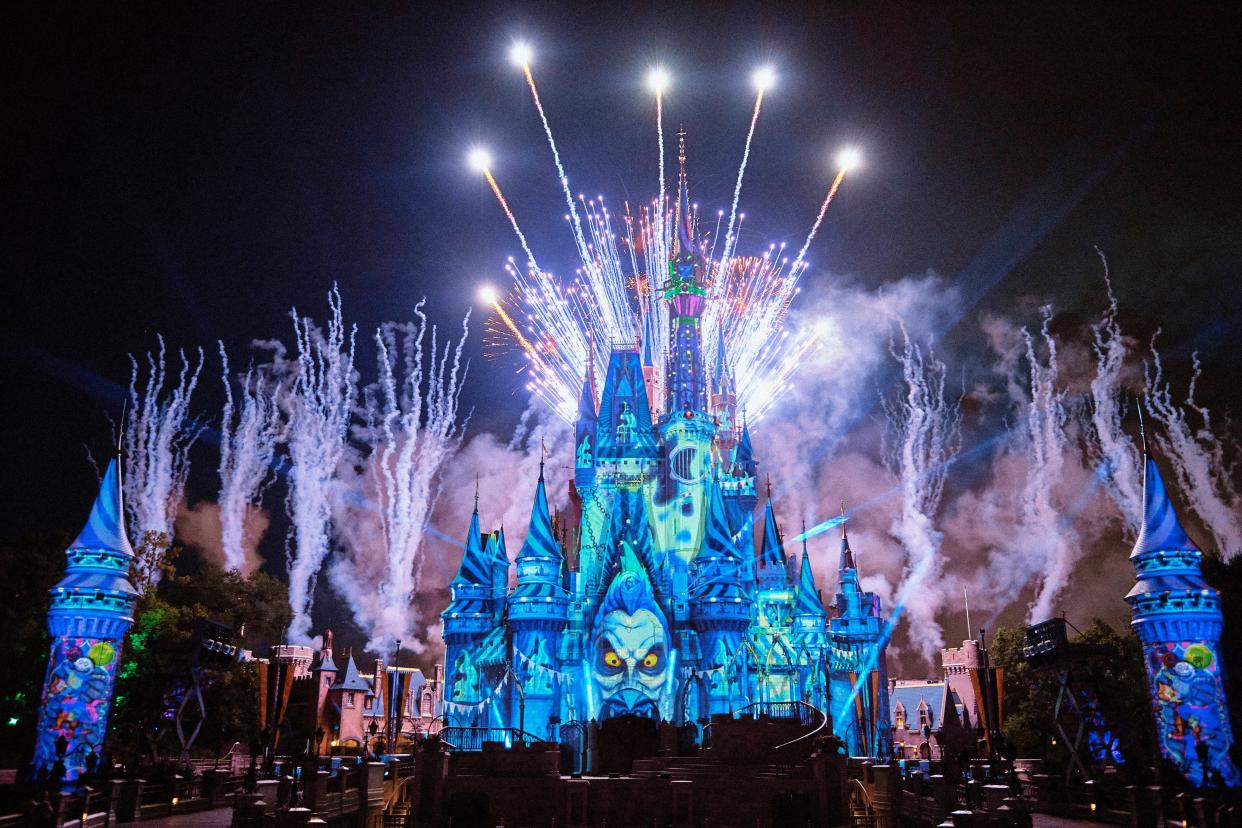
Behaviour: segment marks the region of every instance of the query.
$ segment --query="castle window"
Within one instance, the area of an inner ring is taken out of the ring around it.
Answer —
[[[931,722],[929,710],[925,704],[920,704],[919,717],[920,728],[930,726]]]
[[[345,695],[345,702],[347,708],[353,708],[355,705],[354,692],[348,690]]]
[[[905,707],[899,701],[894,710],[895,720],[897,729],[903,729],[905,726]]]

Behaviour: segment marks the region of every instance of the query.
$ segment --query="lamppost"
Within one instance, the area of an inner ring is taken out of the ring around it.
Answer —
[[[249,743],[250,761],[245,781],[245,785],[247,793],[254,793],[257,788],[257,780],[258,776],[257,767],[258,754],[262,751],[262,740],[257,734]]]
[[[368,726],[368,731],[370,735],[370,739],[369,742],[372,754],[378,757],[378,742],[376,737],[379,727],[377,720],[373,718]]]

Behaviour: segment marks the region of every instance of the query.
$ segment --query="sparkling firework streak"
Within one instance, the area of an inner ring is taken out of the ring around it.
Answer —
[[[490,158],[473,162],[487,180],[525,250],[529,266],[520,268],[511,258],[505,268],[512,281],[511,289],[480,296],[493,312],[488,321],[485,341],[490,357],[517,350],[523,355],[527,389],[568,421],[575,419],[580,388],[590,365],[601,371],[614,345],[650,346],[654,369],[654,415],[661,415],[672,325],[668,309],[660,299],[680,221],[703,258],[703,280],[710,299],[702,316],[701,343],[709,374],[723,361],[738,383],[740,405],[750,420],[759,418],[787,391],[799,363],[821,340],[814,332],[785,325],[807,252],[847,169],[857,162],[857,156],[838,156],[839,170],[797,260],[791,265],[782,245],[771,245],[763,255],[735,255],[745,213],[738,212],[741,188],[765,92],[775,83],[775,72],[766,67],[753,75],[756,97],[723,237],[724,210],[718,211],[714,231],[701,228],[697,203],[683,211],[670,203],[664,166],[663,94],[671,82],[667,72],[657,68],[647,74],[647,87],[656,97],[656,126],[660,191],[648,201],[614,212],[602,195],[573,197],[531,68],[530,48],[519,45],[510,55],[523,72],[552,153],[558,179],[570,211],[567,217],[580,260],[576,270],[564,280],[540,268],[490,169]],[[679,133],[682,171],[677,187],[684,181],[684,133]]]
[[[776,79],[771,67],[764,67],[754,73],[754,81],[757,91],[754,107],[736,180],[719,271],[727,274],[729,267],[729,262],[736,247],[735,224],[743,179],[748,162],[752,143],[761,109],[764,94]],[[740,227],[736,230],[740,234]]]

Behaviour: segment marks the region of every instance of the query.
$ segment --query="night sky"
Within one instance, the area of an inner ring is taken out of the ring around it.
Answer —
[[[210,417],[221,400],[216,339],[240,362],[250,339],[290,338],[289,307],[323,318],[326,290],[339,282],[347,317],[366,332],[385,319],[405,319],[424,295],[434,321],[456,326],[482,281],[501,282],[503,260],[521,252],[486,187],[462,162],[469,145],[486,143],[496,158],[495,170],[541,261],[563,274],[574,262],[550,156],[522,78],[504,56],[513,37],[524,36],[536,48],[535,72],[572,184],[614,202],[649,198],[657,178],[653,107],[640,79],[652,63],[664,63],[676,78],[666,101],[666,128],[687,127],[693,196],[712,210],[727,206],[753,100],[748,75],[762,61],[776,65],[781,81],[766,98],[740,208],[748,214],[742,245],[800,244],[822,197],[833,151],[847,142],[862,148],[867,165],[848,180],[810,254],[809,289],[831,271],[867,288],[931,269],[961,286],[965,321],[1033,294],[1071,315],[1098,312],[1105,294],[1094,244],[1107,252],[1127,329],[1146,337],[1158,327],[1179,378],[1196,348],[1205,367],[1199,398],[1219,411],[1242,409],[1242,120],[1238,112],[1237,17],[1211,8],[1157,4],[995,6],[948,4],[789,6],[578,6],[502,4],[436,11],[417,3],[331,12],[293,4],[212,4],[190,10],[179,7],[95,7],[6,22],[3,35],[9,72],[3,261],[7,287],[2,345],[4,381],[3,537],[79,527],[96,483],[86,452],[103,455],[129,373],[128,354],[147,351],[161,332],[172,347],[205,347],[209,359],[195,407]],[[510,430],[525,405],[510,362],[484,362],[476,327],[470,343],[472,430]],[[192,496],[212,496],[216,457],[206,445],[196,449]],[[965,352],[977,326],[961,324],[946,339]]]

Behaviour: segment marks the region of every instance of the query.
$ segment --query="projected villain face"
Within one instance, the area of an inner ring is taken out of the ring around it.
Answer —
[[[601,704],[599,715],[601,719],[628,714],[660,719],[667,678],[669,652],[667,624],[646,580],[633,572],[623,571],[614,579],[596,617],[591,667]]]

